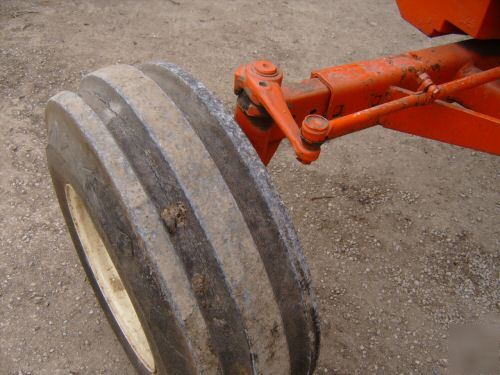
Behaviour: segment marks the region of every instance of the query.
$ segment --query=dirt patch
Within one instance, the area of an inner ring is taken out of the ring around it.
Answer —
[[[43,108],[49,97],[64,89],[75,90],[83,74],[110,64],[164,60],[178,64],[204,82],[228,106],[233,106],[232,74],[238,64],[266,57],[284,68],[287,81],[307,78],[311,69],[441,44],[448,39],[428,40],[400,18],[392,0],[369,2],[362,0],[257,2],[252,8],[244,1],[152,1],[148,2],[116,1],[4,0],[0,2],[0,228],[0,374],[131,374],[135,373],[102,314],[81,269],[67,233],[47,173],[44,151],[46,141]],[[352,374],[359,373],[448,373],[449,362],[447,350],[449,330],[452,326],[491,317],[498,322],[500,298],[498,284],[500,236],[500,160],[495,157],[377,128],[336,140],[325,146],[319,161],[311,166],[298,165],[290,148],[284,143],[268,169],[297,226],[319,297],[322,334],[322,346],[318,373]]]

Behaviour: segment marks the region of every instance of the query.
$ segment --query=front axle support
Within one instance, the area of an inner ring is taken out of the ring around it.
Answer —
[[[235,92],[238,96],[235,118],[250,140],[265,164],[269,162],[282,139],[287,138],[291,144],[299,161],[308,164],[319,158],[321,144],[328,139],[335,138],[380,124],[385,127],[436,140],[495,154],[500,154],[500,123],[499,117],[500,85],[500,46],[498,41],[471,40],[380,59],[356,63],[314,71],[309,79],[296,84],[283,84],[283,73],[270,61],[257,61],[238,67],[235,73]],[[449,104],[458,102],[461,106]]]

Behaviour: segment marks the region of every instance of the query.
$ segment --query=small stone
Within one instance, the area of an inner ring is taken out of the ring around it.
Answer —
[[[35,304],[41,304],[41,303],[43,300],[43,298],[39,296],[35,297],[34,296],[33,300]]]

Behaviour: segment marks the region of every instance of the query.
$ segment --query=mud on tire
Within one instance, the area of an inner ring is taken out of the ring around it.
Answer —
[[[77,93],[63,92],[50,99],[46,112],[49,135],[47,158],[55,189],[73,242],[98,299],[119,339],[139,372],[164,374],[219,373],[308,374],[314,371],[319,349],[319,326],[309,275],[296,234],[284,207],[272,188],[266,170],[243,134],[218,101],[198,82],[175,66],[167,63],[150,63],[137,68],[124,65],[112,66],[95,72],[84,78]]]

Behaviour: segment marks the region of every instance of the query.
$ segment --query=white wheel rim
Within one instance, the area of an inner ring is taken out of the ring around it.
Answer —
[[[153,374],[155,371],[155,364],[151,349],[147,340],[146,336],[134,307],[115,266],[102,239],[97,231],[83,202],[72,186],[67,184],[65,188],[66,197],[73,222],[81,244],[95,279],[108,306],[125,338],[145,368]]]

